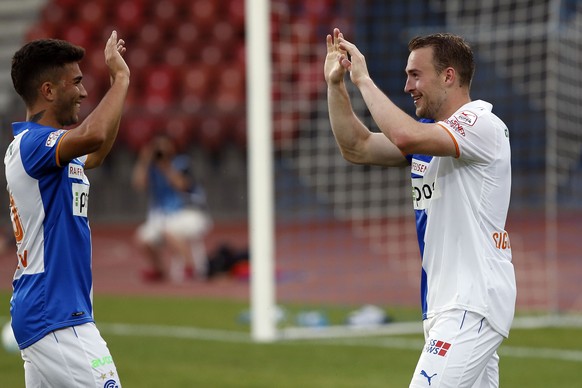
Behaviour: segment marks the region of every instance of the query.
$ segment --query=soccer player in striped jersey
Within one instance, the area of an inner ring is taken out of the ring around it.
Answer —
[[[13,55],[11,72],[14,88],[26,104],[26,121],[13,124],[14,139],[8,147],[4,159],[11,213],[17,248],[17,268],[14,275],[11,308],[12,327],[24,361],[26,387],[121,387],[114,362],[105,342],[94,324],[92,301],[91,238],[87,214],[90,184],[84,171],[99,166],[110,151],[115,140],[129,83],[130,70],[121,56],[127,48],[114,30],[105,45],[104,60],[109,70],[111,86],[97,107],[75,129],[64,129],[78,123],[80,106],[87,93],[82,82],[83,77],[79,64],[84,55],[84,49],[61,40],[43,39],[27,43]]]
[[[326,37],[327,53],[324,71],[328,89],[328,103],[331,126],[344,159],[354,163],[387,166],[411,166],[413,201],[422,263],[421,278],[421,302],[424,331],[426,341],[409,387],[498,387],[499,379],[497,349],[509,332],[515,310],[516,286],[509,239],[505,226],[510,199],[511,177],[509,132],[505,124],[492,113],[492,105],[486,101],[470,99],[470,87],[475,67],[472,50],[462,38],[451,34],[434,34],[410,40],[405,92],[410,94],[420,121],[416,121],[396,106],[371,80],[363,54],[336,29]],[[358,89],[381,132],[372,133],[354,113],[345,84],[346,73]]]

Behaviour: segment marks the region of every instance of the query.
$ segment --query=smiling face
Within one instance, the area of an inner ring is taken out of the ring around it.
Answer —
[[[55,86],[56,95],[54,101],[53,111],[56,119],[60,125],[64,127],[70,125],[77,123],[79,120],[80,105],[82,100],[87,97],[87,93],[82,83],[82,74],[77,62],[65,65]]]
[[[412,51],[409,56],[406,68],[407,79],[405,86],[405,92],[410,94],[413,99],[416,109],[416,115],[420,118],[424,118],[437,120],[444,119],[441,116],[447,93],[445,86],[445,77],[444,73],[438,74],[433,63],[433,47],[424,47]]]

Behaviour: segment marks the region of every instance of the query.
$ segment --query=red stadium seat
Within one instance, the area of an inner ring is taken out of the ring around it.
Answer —
[[[173,34],[173,38],[177,45],[184,48],[186,50],[190,49],[194,50],[199,48],[194,46],[199,42],[201,33],[198,26],[194,23],[190,21],[184,21],[179,23],[177,27],[172,30]]]
[[[212,27],[215,23],[220,17],[219,10],[219,3],[215,0],[198,0],[190,3],[188,10],[189,15],[187,16],[187,20],[192,20],[201,30],[206,31],[211,31]]]
[[[304,46],[310,45],[315,45],[319,43],[318,40],[320,38],[315,32],[315,28],[316,24],[307,16],[301,17],[294,20],[291,27],[292,30],[293,42],[299,50],[302,50]]]
[[[173,94],[175,90],[176,74],[175,68],[166,64],[161,64],[159,65],[153,65],[146,68],[144,72],[144,89],[146,93]]]
[[[82,101],[81,106],[80,116],[82,119],[88,116],[89,113],[96,107],[103,96],[103,92],[102,83],[90,72],[85,72],[84,70],[83,75],[82,83],[85,88],[87,92],[87,97]]]
[[[87,26],[81,23],[67,25],[62,31],[61,34],[62,39],[66,40],[76,45],[80,46],[84,48],[90,48],[93,44],[93,38],[94,40],[93,32],[90,26]]]
[[[240,42],[235,48],[234,50],[235,52],[233,57],[233,61],[236,62],[238,66],[242,69],[243,73],[247,74],[246,73],[246,47],[244,42]]]
[[[131,116],[134,115],[142,114],[144,109],[143,93],[139,87],[139,83],[131,82],[128,91],[124,104],[124,116],[127,115]]]
[[[183,152],[187,150],[191,143],[195,133],[194,129],[195,121],[191,116],[185,115],[174,115],[167,118],[164,133],[173,139],[175,144],[177,145],[178,151]]]
[[[182,68],[187,65],[189,60],[187,51],[183,47],[176,45],[170,45],[165,48],[163,55],[163,63],[165,63],[169,66],[177,70]]]
[[[162,114],[166,112],[173,107],[175,100],[169,95],[161,93],[149,93],[144,96],[143,102],[146,109],[148,113],[153,114]]]
[[[93,29],[101,29],[105,23],[106,17],[107,9],[104,4],[100,4],[99,2],[92,2],[88,1],[80,3],[78,14],[78,18],[81,23]]]
[[[324,76],[321,67],[321,63],[318,61],[313,61],[305,65],[304,65],[298,75],[298,91],[300,95],[299,98],[302,101],[312,101],[317,99],[319,92],[326,89],[325,85]]]
[[[70,9],[75,7],[79,5],[77,0],[50,0],[47,5],[48,6],[50,7],[59,6]]]
[[[309,0],[303,2],[303,6],[304,12],[308,17],[316,19],[321,19],[322,16],[326,16],[332,13],[334,0]]]
[[[195,58],[196,61],[200,61],[207,65],[213,66],[217,66],[222,62],[224,58],[224,54],[222,51],[220,46],[215,43],[211,41],[202,48],[200,52],[200,58]]]
[[[214,98],[217,108],[221,114],[231,114],[242,111],[244,110],[245,92],[245,75],[242,68],[234,64],[224,66],[219,69],[219,80]]]
[[[227,89],[219,89],[214,96],[213,100],[216,108],[220,114],[225,115],[235,114],[244,110],[244,93],[241,93],[237,90]]]
[[[227,9],[228,19],[230,23],[235,29],[239,33],[243,33],[245,29],[245,2],[238,0],[227,0]]]
[[[116,4],[114,17],[116,25],[120,28],[128,30],[137,30],[144,24],[145,16],[145,3],[141,0],[122,0]]]
[[[195,64],[190,67],[184,68],[180,76],[180,86],[182,95],[193,94],[197,94],[204,98],[206,98],[210,93],[210,89],[216,82],[216,68],[200,63],[202,64]]]
[[[275,82],[281,80],[287,79],[297,72],[297,64],[300,63],[299,58],[299,52],[294,44],[290,42],[281,42],[273,48],[273,61],[274,65],[273,70],[273,78]]]
[[[225,143],[228,135],[227,130],[219,118],[213,117],[207,117],[200,122],[200,126],[197,129],[197,138],[199,142],[208,152],[213,153],[219,152]]]
[[[219,47],[223,54],[223,58],[228,59],[233,57],[233,48],[240,43],[240,39],[233,26],[227,21],[218,21],[213,27],[212,32],[213,34],[212,41]]]
[[[56,29],[60,29],[70,17],[69,7],[58,4],[47,4],[41,12],[41,19],[47,24],[51,26]]]
[[[108,89],[110,85],[109,71],[105,63],[105,58],[104,53],[101,47],[94,47],[86,51],[85,56],[80,65],[84,77],[83,81],[85,84],[85,77],[89,76],[94,79],[95,88],[87,88],[88,93],[90,94],[90,98],[93,98],[92,94],[96,91],[102,92]]]
[[[288,147],[297,137],[299,133],[299,113],[295,112],[276,112],[274,115],[274,119],[273,123],[274,127],[274,131],[273,138],[276,148],[280,149]]]
[[[56,36],[56,29],[53,25],[43,21],[34,25],[26,32],[25,39],[28,42],[34,40],[41,39],[52,38]]]
[[[148,112],[157,114],[163,112],[172,107],[177,96],[175,81],[176,81],[175,69],[165,64],[156,64],[142,68],[137,83],[141,89],[142,94],[138,96]]]
[[[204,97],[197,93],[186,93],[181,96],[178,102],[180,111],[184,112],[184,113],[193,115],[200,114],[205,111],[206,107],[208,103],[208,99]]]
[[[151,4],[153,7],[153,21],[164,30],[168,30],[173,29],[175,25],[180,16],[179,11],[180,11],[178,5],[176,1],[168,0],[159,0],[161,1],[156,1]]]
[[[119,140],[123,142],[131,149],[137,152],[147,144],[155,135],[160,132],[159,123],[154,117],[141,115],[143,116],[137,116],[123,117],[120,126]]]
[[[133,85],[135,79],[139,83],[143,74],[151,61],[150,51],[145,47],[140,45],[136,45],[131,47],[126,53],[125,58],[131,71],[132,83]],[[104,56],[101,54],[102,58]]]
[[[222,66],[218,74],[219,78],[219,87],[223,89],[233,90],[244,93],[245,83],[245,76],[244,69],[236,63],[232,63]]]
[[[233,140],[234,144],[238,146],[242,150],[246,151],[247,146],[248,142],[247,135],[247,130],[246,115],[240,115],[234,120],[233,120],[230,133],[231,133],[231,139]]]

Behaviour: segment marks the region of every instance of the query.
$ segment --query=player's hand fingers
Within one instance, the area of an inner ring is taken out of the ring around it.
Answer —
[[[326,37],[326,42],[327,52],[328,54],[333,52],[334,50],[334,46],[333,42],[332,37],[329,33]]]
[[[125,46],[125,42],[123,39],[119,39],[117,42],[116,46],[117,52],[118,52],[123,55],[124,54],[126,50]]]
[[[106,44],[105,49],[105,61],[109,69],[112,82],[118,73],[129,74],[129,69],[122,56],[126,52],[125,41],[122,39],[118,39],[118,35],[116,30],[113,30]]]
[[[338,37],[338,47],[342,50],[343,50],[349,54],[350,56],[359,54],[359,51],[355,45],[344,38],[342,34]]]

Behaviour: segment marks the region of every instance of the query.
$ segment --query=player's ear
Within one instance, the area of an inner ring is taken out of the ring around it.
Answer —
[[[55,98],[55,85],[48,81],[46,81],[40,86],[39,91],[39,97],[40,97],[45,100],[49,101],[53,101]]]
[[[448,67],[443,71],[444,81],[446,84],[450,85],[454,84],[454,83],[456,79],[456,72],[454,68],[450,67]]]

